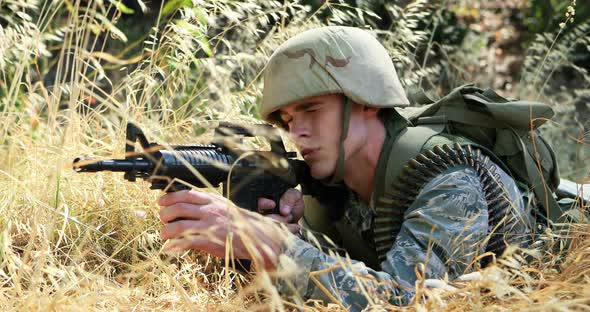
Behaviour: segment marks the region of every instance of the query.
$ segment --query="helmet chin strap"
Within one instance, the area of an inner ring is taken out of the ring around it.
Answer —
[[[340,136],[339,147],[339,152],[337,161],[335,169],[333,175],[329,177],[322,179],[322,183],[326,185],[333,186],[339,185],[343,183],[344,176],[345,166],[344,168],[345,157],[344,142],[347,137],[350,119],[352,108],[352,104],[351,100],[346,96],[343,106],[342,123],[342,131]]]

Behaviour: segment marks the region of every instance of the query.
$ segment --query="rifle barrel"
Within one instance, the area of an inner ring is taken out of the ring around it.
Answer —
[[[96,172],[103,171],[124,172],[128,172],[133,170],[138,171],[142,171],[146,172],[150,170],[151,164],[148,160],[136,159],[128,160],[130,159],[122,159],[100,160],[93,160],[81,158],[76,158],[73,164],[74,170],[78,172]]]

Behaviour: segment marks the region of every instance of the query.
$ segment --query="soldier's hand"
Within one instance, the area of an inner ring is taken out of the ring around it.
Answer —
[[[280,200],[280,209],[279,207],[280,214],[269,214],[268,217],[287,225],[289,231],[295,234],[299,233],[300,229],[298,222],[303,215],[304,207],[303,197],[300,191],[296,189],[288,189],[282,196]],[[258,211],[261,213],[274,209],[276,205],[273,200],[266,198],[259,198],[258,203]]]
[[[165,247],[165,250],[184,250],[191,249],[200,250],[218,257],[224,257],[228,248],[227,244],[231,242],[233,256],[240,259],[253,259],[259,267],[268,270],[275,270],[281,248],[286,242],[283,229],[264,217],[229,205],[226,199],[214,194],[190,190],[192,191],[182,191],[165,194],[159,199],[158,204],[162,207],[159,213],[160,220],[163,224],[160,234],[162,240],[170,240]],[[231,233],[232,239],[227,239]]]

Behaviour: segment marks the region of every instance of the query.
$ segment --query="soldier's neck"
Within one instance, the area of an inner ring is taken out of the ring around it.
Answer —
[[[346,160],[345,165],[345,171],[344,182],[348,188],[357,193],[364,202],[369,203],[373,192],[375,171],[377,166],[386,135],[386,130],[382,123],[378,122],[370,125],[368,130],[369,135],[366,139],[365,144]]]

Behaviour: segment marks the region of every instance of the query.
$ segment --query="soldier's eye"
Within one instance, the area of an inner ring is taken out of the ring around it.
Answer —
[[[322,104],[320,103],[314,103],[306,107],[304,111],[307,113],[312,113],[317,111],[321,109],[322,108]]]
[[[292,121],[292,117],[288,116],[290,115],[285,114],[281,114],[279,117],[281,122],[285,124],[286,124]]]
[[[290,126],[291,122],[292,124],[293,118],[289,118],[285,117],[283,118],[281,118],[281,123],[285,126]]]

